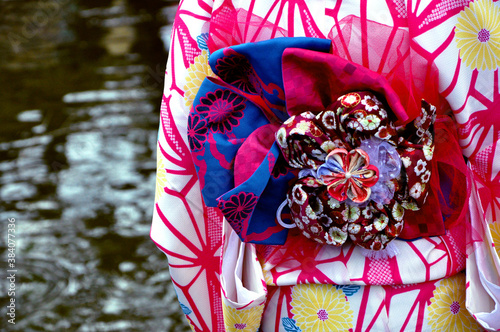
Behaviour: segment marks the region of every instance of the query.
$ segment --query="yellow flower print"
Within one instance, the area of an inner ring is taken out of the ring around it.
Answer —
[[[196,332],[196,330],[193,324],[190,319],[187,319],[188,322],[190,327],[193,332]]]
[[[267,270],[263,269],[264,281],[265,279],[266,285],[271,286],[276,286],[274,282],[272,272]]]
[[[459,14],[455,30],[455,40],[460,51],[459,56],[465,63],[465,65],[473,69],[488,70],[494,69],[500,66],[500,6],[494,3],[490,0],[478,0],[473,2]]]
[[[496,223],[489,224],[489,226],[494,244],[495,244],[495,249],[497,253],[497,254],[500,258],[500,222],[494,222]]]
[[[264,308],[264,304],[256,307],[244,309],[236,309],[231,307],[227,305],[223,301],[223,312],[225,328],[225,332],[255,332],[259,329],[262,316]]]
[[[346,331],[352,328],[353,312],[342,290],[337,289],[331,285],[309,284],[311,285],[298,285],[293,288],[292,293],[291,311],[298,327],[303,331],[329,332],[332,331]]]
[[[207,77],[215,77],[216,75],[212,72],[211,68],[208,63],[208,54],[207,50],[202,50],[202,53],[194,59],[194,61],[187,70],[186,83],[184,87],[185,95],[184,94],[185,105],[190,108],[192,105],[195,97],[203,81]]]
[[[461,273],[453,277],[441,280],[438,287],[434,291],[431,300],[431,304],[427,308],[429,315],[429,321],[432,331],[452,332],[481,331],[480,327],[467,310],[465,306],[465,275]]]
[[[159,145],[157,147],[157,166],[156,181],[156,185],[155,202],[158,202],[159,198],[164,194],[164,189],[167,185],[167,176],[164,163],[164,159],[163,155],[160,150]]]

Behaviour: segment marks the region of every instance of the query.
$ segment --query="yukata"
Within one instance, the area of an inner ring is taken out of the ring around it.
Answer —
[[[185,0],[180,3],[173,29],[162,104],[157,154],[157,184],[151,238],[168,259],[171,276],[182,310],[194,331],[500,331],[500,152],[500,3],[486,0],[407,2],[397,0],[353,1],[278,0],[274,1]]]

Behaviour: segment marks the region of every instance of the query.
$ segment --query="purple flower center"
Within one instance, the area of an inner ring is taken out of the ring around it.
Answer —
[[[454,301],[450,306],[450,308],[451,312],[455,315],[459,313],[460,309],[460,304],[458,302]]]
[[[487,30],[483,28],[478,33],[478,40],[481,42],[487,42],[490,38],[490,32]]]
[[[243,330],[246,326],[246,324],[244,323],[236,323],[238,324],[234,324],[234,325],[236,329]]]
[[[318,318],[322,321],[324,321],[328,320],[328,314],[325,309],[320,309],[317,313]]]

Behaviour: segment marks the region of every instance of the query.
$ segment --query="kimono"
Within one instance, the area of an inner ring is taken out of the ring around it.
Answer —
[[[162,103],[157,153],[157,183],[151,238],[168,259],[171,277],[182,309],[193,331],[500,331],[500,85],[500,2],[483,0],[421,1],[379,0],[375,1],[281,0],[271,1],[185,0],[180,3],[173,28]]]

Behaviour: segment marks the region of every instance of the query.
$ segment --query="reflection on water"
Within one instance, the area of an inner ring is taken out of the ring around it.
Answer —
[[[166,260],[149,239],[149,230],[155,190],[155,157],[158,122],[166,54],[161,40],[169,40],[162,32],[168,31],[177,2],[145,0],[58,0],[38,1],[0,0],[0,10],[3,19],[0,24],[0,46],[0,210],[2,238],[0,245],[3,263],[7,256],[6,232],[8,218],[16,218],[16,325],[8,324],[4,308],[1,314],[1,328],[23,331],[36,330],[107,331],[128,330],[177,331],[189,330],[182,318],[170,282]],[[1,308],[8,302],[6,283],[2,281],[0,292]],[[3,265],[1,275],[8,269]]]

